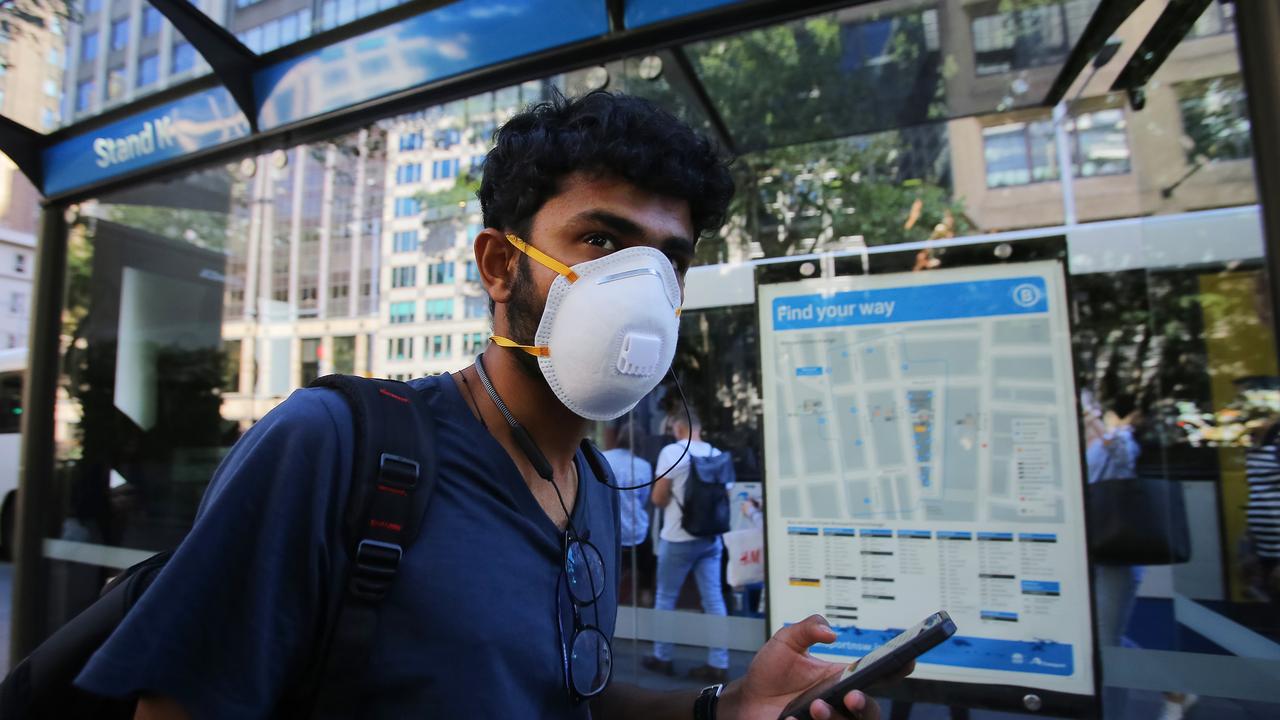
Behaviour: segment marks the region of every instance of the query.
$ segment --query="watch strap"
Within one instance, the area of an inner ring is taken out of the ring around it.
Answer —
[[[724,687],[723,682],[703,688],[695,701],[693,712],[693,720],[716,720],[716,709],[720,695]]]

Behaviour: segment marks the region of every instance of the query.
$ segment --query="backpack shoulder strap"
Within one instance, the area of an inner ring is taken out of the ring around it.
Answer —
[[[597,480],[605,484],[612,484],[611,479],[613,474],[607,461],[599,449],[588,439],[584,438],[581,443],[580,447],[591,471]]]
[[[360,717],[359,691],[377,630],[379,605],[395,582],[402,558],[418,535],[420,523],[436,483],[436,456],[434,422],[420,393],[404,382],[330,374],[314,381],[310,387],[326,387],[340,392],[351,408],[354,432],[352,476],[342,523],[341,542],[345,567],[339,566],[328,584],[331,599],[317,658],[298,691],[299,717],[330,718]]]

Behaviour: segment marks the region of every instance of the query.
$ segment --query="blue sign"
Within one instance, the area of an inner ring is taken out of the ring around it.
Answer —
[[[162,105],[66,140],[44,150],[42,157],[44,172],[43,195],[50,196],[223,144],[249,135],[249,124],[226,88],[217,87]]]
[[[840,292],[829,295],[814,294],[780,297],[773,300],[772,315],[775,331],[950,319],[1043,313],[1048,312],[1048,298],[1044,278],[1031,276],[1014,278],[936,284],[873,290]]]
[[[692,14],[717,7],[733,4],[740,0],[629,0],[625,3],[624,22],[625,26],[630,29],[663,21],[682,16]]]
[[[605,3],[601,0],[528,0],[518,3],[489,0],[461,0],[394,24],[285,61],[254,74],[254,89],[260,104],[259,127],[265,131],[403,90],[540,51],[606,34],[609,29]]]
[[[919,657],[920,663],[972,668],[1065,676],[1073,675],[1074,665],[1072,645],[1049,641],[1026,641],[956,635]],[[849,657],[861,657],[891,640],[900,633],[899,629],[876,630],[834,626],[838,637],[834,643],[814,645],[814,651]]]

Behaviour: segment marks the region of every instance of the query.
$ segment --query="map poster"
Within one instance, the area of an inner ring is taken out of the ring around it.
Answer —
[[[1078,427],[1063,268],[1054,260],[901,273],[840,276],[758,286],[765,412],[767,559],[771,630],[821,612],[839,633],[836,643],[814,647],[814,654],[836,662],[858,658],[937,610],[947,610],[959,627],[955,637],[922,657],[913,677],[928,681],[1004,685],[1091,696],[1095,686]]]

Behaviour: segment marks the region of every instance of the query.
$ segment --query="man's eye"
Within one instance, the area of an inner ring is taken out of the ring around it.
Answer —
[[[608,251],[614,251],[618,249],[616,240],[611,235],[604,233],[592,233],[583,238],[586,243]]]

